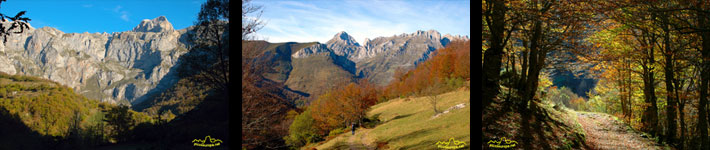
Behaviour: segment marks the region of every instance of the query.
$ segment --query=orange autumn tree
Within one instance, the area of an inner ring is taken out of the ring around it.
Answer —
[[[385,87],[383,96],[387,99],[406,96],[423,96],[423,90],[436,83],[442,83],[447,90],[449,90],[463,86],[465,80],[470,78],[470,41],[454,41],[444,48],[436,50],[431,58],[424,62],[417,65],[415,69],[406,72],[401,69],[397,69],[394,74],[393,79],[390,84]]]
[[[377,87],[366,80],[360,80],[358,84],[354,83],[351,83],[345,86],[338,86],[341,88],[334,89],[320,96],[311,104],[310,108],[312,112],[311,114],[315,121],[320,134],[326,134],[327,132],[337,128],[346,127],[352,123],[360,123],[363,118],[365,118],[367,109],[377,102]]]

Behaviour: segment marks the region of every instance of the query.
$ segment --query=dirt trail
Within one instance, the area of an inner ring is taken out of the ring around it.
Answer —
[[[360,130],[356,130],[355,135],[351,135],[348,140],[349,149],[352,150],[363,150],[365,149],[370,150],[374,150],[375,148],[372,144],[372,140],[368,138],[368,133],[373,129],[364,129],[364,128]]]
[[[588,113],[577,112],[578,121],[582,126],[586,133],[586,143],[589,149],[663,149],[651,138],[642,137],[642,134],[631,129],[622,122],[617,121],[608,114]]]

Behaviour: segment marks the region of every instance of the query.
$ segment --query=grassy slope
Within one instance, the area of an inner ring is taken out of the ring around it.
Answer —
[[[324,89],[330,89],[338,84],[332,84],[335,83],[342,82],[349,83],[353,81],[353,75],[339,66],[335,64],[333,58],[323,55],[321,56],[312,56],[304,58],[292,59],[293,70],[290,73],[288,80],[284,83],[291,89],[308,93],[312,95],[319,95],[325,92]]]
[[[323,89],[328,89],[335,85],[326,83],[337,83],[334,81],[344,81],[347,83],[353,81],[354,75],[336,64],[335,60],[327,56],[314,56],[295,59],[290,56],[306,47],[316,44],[318,42],[300,43],[291,42],[283,43],[272,43],[262,42],[260,53],[264,54],[258,59],[258,63],[269,66],[272,70],[263,74],[268,79],[285,84],[291,89],[313,95],[318,95],[324,93]]]
[[[465,107],[461,109],[457,109],[433,119],[434,112],[426,97],[395,99],[373,106],[367,114],[369,116],[377,116],[383,123],[371,129],[365,129],[359,128],[351,142],[355,143],[355,148],[367,147],[371,148],[380,143],[387,143],[386,149],[436,149],[435,143],[438,141],[448,141],[449,138],[454,138],[459,141],[464,141],[466,144],[465,149],[470,147],[470,91],[461,89],[460,90],[444,93],[437,106],[441,110],[445,110],[455,105],[464,103]],[[333,139],[327,141],[316,147],[318,149],[349,149],[352,135],[349,131]]]
[[[292,68],[292,62],[291,55],[296,52],[304,48],[318,43],[314,42],[308,43],[298,43],[290,42],[288,43],[269,43],[263,51],[262,53],[270,52],[269,55],[263,56],[270,60],[266,64],[273,68],[273,72],[265,73],[265,77],[271,80],[279,82],[285,82],[289,75]]]

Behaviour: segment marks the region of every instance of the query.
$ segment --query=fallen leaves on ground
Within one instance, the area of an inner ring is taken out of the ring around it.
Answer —
[[[627,126],[617,120],[606,114],[590,113],[578,113],[578,121],[582,126],[586,134],[586,144],[594,149],[663,149],[652,139],[642,137],[642,134],[631,129]]]

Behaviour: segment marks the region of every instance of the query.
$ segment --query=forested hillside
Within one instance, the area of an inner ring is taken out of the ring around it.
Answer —
[[[0,147],[9,148],[36,148],[40,149],[54,147],[62,149],[73,147],[78,148],[89,147],[125,139],[127,129],[118,128],[121,124],[151,122],[151,118],[143,114],[128,110],[126,106],[117,106],[113,104],[91,100],[77,94],[70,88],[52,81],[35,77],[16,75],[10,75],[0,72],[0,107],[2,114],[7,120],[2,126],[3,134]],[[123,121],[116,116],[127,115],[132,119]]]
[[[69,126],[73,117],[89,118],[94,122],[101,121],[95,116],[100,115],[99,102],[89,100],[82,96],[76,94],[69,88],[60,84],[44,79],[34,77],[14,75],[8,75],[0,72],[0,105],[6,108],[10,113],[19,114],[20,118],[31,128],[37,130],[40,134],[54,136],[64,135],[68,132]],[[80,116],[66,115],[76,113],[80,114]]]
[[[546,145],[537,142],[544,133],[562,133],[569,132],[546,127],[545,124],[579,124],[581,143],[569,145],[574,149],[710,149],[708,134],[708,97],[710,85],[710,14],[710,2],[673,0],[667,1],[550,1],[546,0],[524,1],[487,0],[482,2],[482,92],[483,148],[487,149],[502,146],[490,141],[513,140],[520,144],[513,147],[535,148]],[[573,72],[585,72],[585,77],[597,81],[592,85],[581,85],[559,84],[549,73],[558,71]],[[545,138],[548,143],[564,143],[569,140],[569,136]],[[557,112],[569,113],[561,119],[552,114]],[[581,93],[574,89],[585,89],[591,87],[590,91]],[[511,124],[520,124],[520,126],[507,126]],[[512,134],[506,132],[511,131],[520,131]]]

